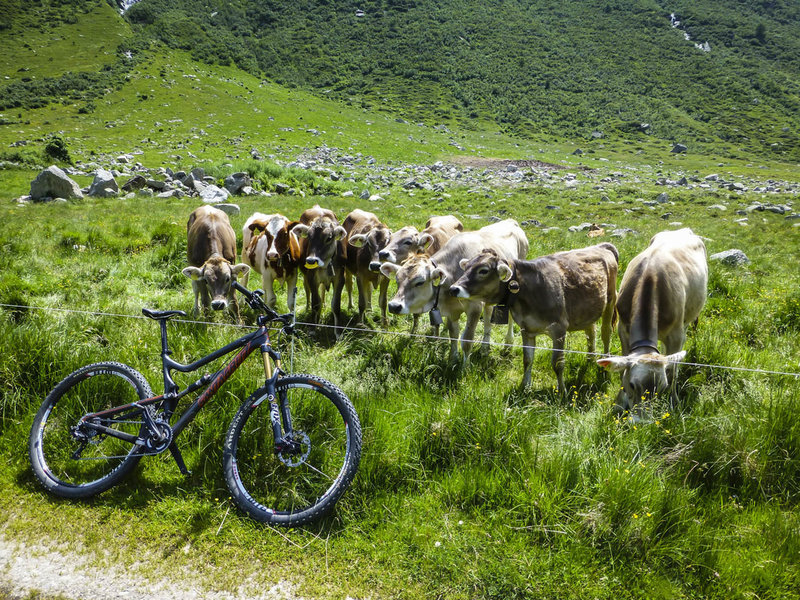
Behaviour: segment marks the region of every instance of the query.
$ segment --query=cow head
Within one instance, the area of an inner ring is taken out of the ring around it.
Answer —
[[[379,251],[378,256],[380,263],[384,262],[393,263],[398,265],[403,263],[409,256],[415,254],[422,249],[419,243],[419,232],[414,226],[405,226],[392,234],[390,239],[387,245]]]
[[[266,266],[278,264],[281,258],[290,252],[290,233],[288,228],[291,222],[285,217],[277,214],[271,216],[264,220],[258,220],[254,221],[249,225],[249,229],[253,232],[254,237],[250,247],[254,248],[257,232],[261,232],[258,237],[263,237],[266,244],[265,260]],[[251,263],[253,258],[251,253]]]
[[[377,272],[380,270],[381,264],[379,257],[381,250],[386,247],[390,240],[391,234],[390,230],[384,225],[380,225],[375,227],[365,234],[357,234],[350,237],[348,241],[349,245],[360,249],[359,256],[359,263],[363,264],[367,263],[370,271]]]
[[[419,314],[430,311],[435,305],[437,294],[436,287],[446,282],[447,276],[441,269],[435,266],[429,257],[423,254],[418,254],[406,260],[401,267],[392,263],[382,263],[380,270],[386,277],[396,277],[398,289],[396,294],[388,304],[388,311],[394,314]]]
[[[686,351],[680,351],[670,355],[663,355],[657,352],[649,352],[642,354],[632,354],[620,357],[616,356],[606,357],[597,360],[597,364],[610,370],[621,372],[622,384],[621,394],[626,402],[619,402],[623,406],[632,406],[639,401],[664,392],[668,389],[669,385],[667,374],[667,366],[681,361],[686,356]]]
[[[321,217],[316,219],[309,225],[298,223],[292,230],[297,236],[307,238],[307,247],[306,258],[304,266],[308,269],[314,269],[320,267],[326,267],[336,255],[337,243],[346,236],[346,230],[335,221],[327,217]]]
[[[451,296],[467,299],[472,298],[492,303],[500,302],[501,283],[509,280],[513,276],[513,271],[507,262],[499,257],[493,249],[484,249],[481,253],[471,259],[463,259],[459,262],[459,266],[465,273],[451,286],[448,292]]]
[[[211,307],[215,310],[220,310],[228,307],[229,300],[232,296],[231,282],[239,276],[249,272],[250,267],[242,263],[234,265],[218,254],[213,254],[200,268],[192,266],[183,269],[183,274],[194,281],[203,282],[207,289]]]

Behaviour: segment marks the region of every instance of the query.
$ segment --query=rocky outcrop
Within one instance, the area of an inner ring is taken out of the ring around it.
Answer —
[[[67,176],[66,172],[54,165],[43,170],[31,183],[30,194],[32,200],[39,201],[56,198],[73,199],[83,199],[83,194],[77,183]]]

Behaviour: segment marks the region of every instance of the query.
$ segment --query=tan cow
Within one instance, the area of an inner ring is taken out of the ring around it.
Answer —
[[[302,213],[299,222],[292,230],[298,237],[300,244],[300,262],[303,273],[306,296],[310,301],[312,323],[319,323],[325,293],[332,284],[338,285],[339,279],[344,280],[343,266],[344,256],[344,247],[341,243],[347,232],[339,223],[333,212],[316,205]],[[338,325],[341,317],[341,294],[333,293],[332,308],[335,325]]]
[[[199,298],[205,310],[210,306],[216,311],[227,307],[238,320],[239,312],[234,290],[230,285],[238,276],[248,274],[250,267],[245,263],[234,264],[236,257],[236,238],[227,214],[207,204],[194,210],[189,217],[187,224],[187,256],[190,266],[182,270],[183,274],[191,279],[195,298],[194,307],[194,315],[199,312]]]
[[[434,256],[418,254],[408,259],[400,266],[390,263],[382,263],[381,272],[388,276],[396,276],[398,291],[387,307],[393,314],[419,314],[438,309],[447,320],[447,327],[451,339],[450,358],[456,360],[458,353],[458,332],[460,315],[467,313],[467,322],[461,338],[464,365],[468,361],[476,326],[484,306],[482,301],[456,298],[447,293],[448,288],[464,273],[460,263],[462,259],[474,257],[485,248],[491,248],[504,258],[511,259],[524,258],[528,250],[528,242],[524,232],[512,218],[486,226],[477,231],[456,233]],[[491,326],[488,318],[484,318],[484,343],[489,343]]]
[[[619,410],[630,410],[639,400],[671,388],[670,395],[673,402],[677,400],[676,385],[677,362],[683,359],[687,352],[681,350],[684,344],[688,325],[696,321],[706,300],[708,273],[705,247],[702,240],[689,229],[685,228],[680,230],[660,232],[652,238],[648,247],[630,262],[623,277],[618,296],[619,332],[623,356],[603,358],[597,361],[603,367],[622,372],[622,389],[617,399]],[[666,355],[659,353],[658,340],[663,342]],[[667,366],[671,369],[668,379]]]
[[[363,323],[365,313],[371,310],[372,286],[379,288],[379,305],[382,317],[382,326],[389,326],[386,314],[387,306],[387,294],[389,279],[380,272],[379,252],[390,241],[391,231],[372,213],[356,209],[348,215],[343,224],[347,234],[346,258],[345,262],[346,270],[345,278],[355,274],[359,297],[359,320]]]
[[[277,299],[274,289],[274,282],[285,283],[287,290],[287,305],[290,312],[295,311],[296,299],[296,287],[301,256],[300,244],[295,235],[291,230],[293,226],[289,219],[279,214],[267,215],[257,212],[247,219],[243,227],[242,262],[251,266],[261,276],[266,302],[270,307],[275,308]],[[243,279],[243,285],[247,285],[246,275]]]
[[[392,234],[388,244],[379,253],[380,262],[389,262],[399,265],[410,256],[423,252],[430,256],[439,251],[449,239],[456,234],[463,231],[463,225],[455,216],[433,216],[428,219],[425,229],[420,233],[414,226],[403,227]]]
[[[553,340],[552,365],[557,377],[559,393],[567,395],[563,379],[564,361],[563,350],[567,331],[585,331],[587,338],[588,351],[593,354],[595,345],[595,322],[602,318],[601,335],[605,352],[608,353],[615,312],[618,252],[612,244],[604,243],[596,246],[544,256],[531,261],[500,258],[494,250],[486,249],[473,259],[460,261],[465,274],[448,289],[450,294],[459,298],[482,300],[487,303],[506,306],[522,331],[524,372],[522,386],[530,385],[536,334],[545,333]]]

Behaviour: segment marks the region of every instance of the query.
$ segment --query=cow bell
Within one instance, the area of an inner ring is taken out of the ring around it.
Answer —
[[[509,316],[509,311],[508,306],[504,305],[495,305],[492,314],[490,323],[500,325],[508,324]]]
[[[430,322],[431,326],[436,327],[440,326],[443,322],[440,310],[438,308],[434,308],[429,312]]]

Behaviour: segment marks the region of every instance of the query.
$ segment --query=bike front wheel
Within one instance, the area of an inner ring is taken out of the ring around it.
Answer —
[[[261,388],[245,401],[234,418],[226,437],[224,448],[224,470],[227,483],[236,504],[251,517],[259,521],[285,526],[297,526],[313,521],[331,510],[352,480],[358,467],[361,453],[361,428],[357,414],[351,402],[339,388],[323,379],[309,375],[296,375],[276,381],[275,393],[283,429],[292,441],[292,450],[276,451],[272,425],[271,408],[267,388]]]
[[[150,386],[139,372],[124,364],[113,362],[104,362],[87,365],[70,374],[55,387],[46,398],[35,416],[29,438],[29,453],[33,472],[46,489],[55,495],[76,499],[89,497],[106,490],[116,484],[134,468],[141,457],[141,446],[134,441],[140,438],[144,430],[142,408],[130,404],[153,396]],[[92,418],[90,424],[81,424],[84,416],[129,405],[127,410],[112,412]]]

